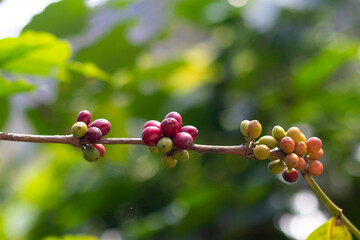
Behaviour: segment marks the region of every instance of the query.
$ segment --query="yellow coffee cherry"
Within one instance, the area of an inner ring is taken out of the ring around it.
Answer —
[[[174,156],[169,155],[165,153],[165,154],[162,155],[162,162],[165,167],[172,168],[176,166],[177,162],[177,160],[172,157]]]
[[[248,120],[243,120],[240,125],[240,129],[242,134],[246,137],[248,136],[247,131],[247,126],[249,125],[250,121]]]
[[[260,144],[262,145],[257,145],[254,149],[253,153],[255,157],[256,158],[260,160],[264,160],[268,158],[269,158],[270,154],[270,150],[266,145]]]
[[[278,126],[274,126],[272,130],[272,135],[278,142],[282,141],[280,140],[286,136],[285,130],[281,127],[282,126],[277,125]]]
[[[286,165],[285,164],[282,160],[278,159],[273,161],[272,161],[268,164],[267,168],[268,167],[269,172],[274,173],[272,174],[277,174],[282,173],[282,172],[284,169]]]
[[[250,121],[247,127],[247,132],[246,130],[248,137],[252,138],[256,138],[259,137],[262,131],[262,127],[258,120],[254,120]]]
[[[286,133],[286,136],[291,137],[294,141],[296,143],[300,142],[302,137],[301,136],[301,132],[299,128],[295,127],[291,127]]]
[[[259,144],[263,144],[269,147],[269,149],[274,149],[277,145],[278,144],[277,140],[273,137],[269,135],[267,135],[262,137],[261,137],[258,142]]]

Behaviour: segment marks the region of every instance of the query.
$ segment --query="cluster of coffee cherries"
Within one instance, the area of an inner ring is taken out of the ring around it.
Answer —
[[[73,125],[71,130],[74,137],[86,139],[90,143],[84,145],[82,149],[83,156],[86,161],[92,162],[96,161],[100,157],[102,157],[105,153],[105,147],[101,144],[97,143],[101,138],[109,133],[111,127],[111,123],[107,120],[102,118],[101,119],[97,119],[91,122],[91,114],[88,110],[83,110],[79,112],[77,118],[77,122]]]
[[[169,112],[165,117],[163,121],[161,122],[154,120],[149,121],[144,124],[144,128],[142,134],[142,140],[145,144],[149,146],[150,151],[155,153],[159,152],[163,153],[162,158],[162,162],[165,166],[170,168],[175,167],[178,161],[185,161],[189,160],[189,154],[186,149],[194,145],[194,141],[198,136],[198,131],[196,127],[190,125],[182,126],[182,118],[180,114],[176,112]]]
[[[272,135],[267,135],[262,137],[257,141],[254,140],[260,136],[262,129],[261,124],[256,120],[249,121],[248,119],[241,122],[240,127],[242,134],[247,137],[249,146],[253,148],[253,153],[254,157],[260,160],[270,159],[271,161],[268,165],[268,169],[271,173],[276,174],[282,173],[283,179],[288,182],[295,182],[298,177],[298,170],[304,173],[306,172],[312,176],[319,176],[323,170],[323,165],[319,160],[321,159],[324,153],[322,147],[322,141],[316,137],[306,138],[299,128],[295,127],[291,127],[286,131],[280,126],[275,126],[272,130]],[[274,149],[280,149],[286,156],[282,159],[272,159],[270,150]]]

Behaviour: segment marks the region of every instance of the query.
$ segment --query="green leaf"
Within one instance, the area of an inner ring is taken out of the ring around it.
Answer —
[[[53,236],[44,238],[43,240],[98,240],[99,238],[93,236],[83,235],[66,235],[62,237],[55,237]]]
[[[307,237],[306,240],[352,240],[352,237],[346,226],[342,224],[340,225],[336,225],[336,217],[333,217],[325,223],[318,228]]]
[[[13,94],[23,92],[27,92],[31,91],[35,89],[35,86],[32,85],[25,81],[21,80],[13,81],[9,81],[4,78],[0,75],[0,97],[6,97]]]
[[[90,62],[81,63],[79,62],[70,62],[67,66],[67,70],[70,72],[72,72],[80,74],[88,78],[94,78],[105,81],[109,81],[110,77],[110,75],[96,66],[94,63]]]

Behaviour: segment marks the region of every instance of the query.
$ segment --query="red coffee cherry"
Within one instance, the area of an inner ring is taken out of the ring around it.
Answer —
[[[322,147],[322,142],[319,138],[315,137],[312,137],[307,140],[307,148],[308,152],[315,152],[319,151]]]
[[[311,160],[307,167],[307,169],[308,173],[312,176],[319,176],[323,171],[323,166],[321,162],[316,160]]]
[[[298,171],[294,169],[290,169],[286,168],[283,172],[282,174],[283,178],[286,182],[291,182],[289,183],[295,182],[298,178]]]
[[[194,141],[195,141],[195,140],[198,136],[199,132],[198,132],[197,128],[191,125],[188,125],[183,127],[178,131],[181,132],[185,132],[189,133],[192,137]]]
[[[302,171],[306,168],[306,162],[304,158],[303,157],[299,157],[299,161],[297,166],[296,169]]]
[[[95,143],[99,141],[102,137],[102,133],[100,129],[96,127],[89,127],[87,130],[86,135],[85,133],[85,138],[91,143]]]
[[[193,146],[193,142],[194,142],[192,137],[189,133],[185,132],[178,132],[173,138],[173,140],[174,146],[180,149],[186,149],[192,146]]]
[[[98,119],[92,122],[89,126],[92,127],[96,127],[100,129],[102,133],[102,137],[103,136],[107,135],[110,130],[111,126],[111,124],[108,120],[101,118],[103,119]]]
[[[305,155],[307,152],[307,146],[305,142],[301,141],[297,143],[296,142],[294,151],[297,155],[301,156],[299,155]]]
[[[100,154],[100,157],[104,156],[105,152],[105,147],[101,144],[92,144],[92,146],[98,150]]]
[[[295,147],[295,143],[293,139],[289,137],[285,137],[281,139],[280,144],[280,148],[286,153],[290,153],[294,151]]]
[[[148,121],[145,123],[143,128],[145,129],[147,127],[151,126],[158,127],[160,130],[160,124],[162,124],[158,121],[154,120],[149,120],[151,121]]]
[[[181,128],[183,123],[181,115],[177,112],[172,112],[168,113],[165,117],[165,119],[168,118],[173,118],[177,120],[179,124],[180,128]]]
[[[142,140],[146,145],[151,146],[155,146],[157,143],[161,138],[161,131],[159,128],[152,126],[145,128],[142,133]]]
[[[286,164],[290,169],[292,168],[296,168],[298,165],[299,161],[299,157],[294,153],[290,153],[286,155],[285,160]]]
[[[162,121],[160,126],[161,132],[164,136],[169,137],[171,137],[177,134],[180,128],[179,122],[174,118],[167,118]]]
[[[81,110],[83,111],[80,111],[77,117],[77,122],[81,122],[79,121],[86,123],[84,124],[89,125],[91,121],[91,116],[90,112],[86,110]]]
[[[309,156],[310,160],[317,160],[321,159],[324,153],[322,147],[319,151],[315,152],[309,152]]]

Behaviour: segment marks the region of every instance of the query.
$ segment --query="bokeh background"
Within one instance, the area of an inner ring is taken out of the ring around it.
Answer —
[[[287,129],[292,126],[299,126],[307,136],[319,136],[323,141],[325,155],[323,159],[325,170],[316,180],[356,226],[360,227],[360,65],[360,32],[360,1],[280,0],[142,0],[104,0],[20,1],[5,0],[0,2],[0,60],[0,123],[2,131],[20,133],[45,134],[69,134],[78,112],[83,109],[90,110],[94,118],[107,118],[113,125],[108,137],[140,137],[143,124],[150,119],[162,120],[169,111],[181,112],[185,124],[195,125],[200,132],[197,144],[237,145],[245,142],[238,128],[243,119],[257,119],[263,124],[263,134],[270,134],[273,126],[278,124]],[[280,177],[267,172],[267,161],[252,161],[229,155],[191,153],[191,160],[168,170],[162,166],[159,154],[151,154],[145,146],[107,145],[105,157],[94,163],[89,163],[82,159],[81,150],[68,145],[0,142],[0,239],[13,240],[63,239],[64,235],[83,235],[85,239],[118,240],[149,239],[227,239],[305,239],[308,234],[331,217],[301,177],[295,184],[286,184]]]

